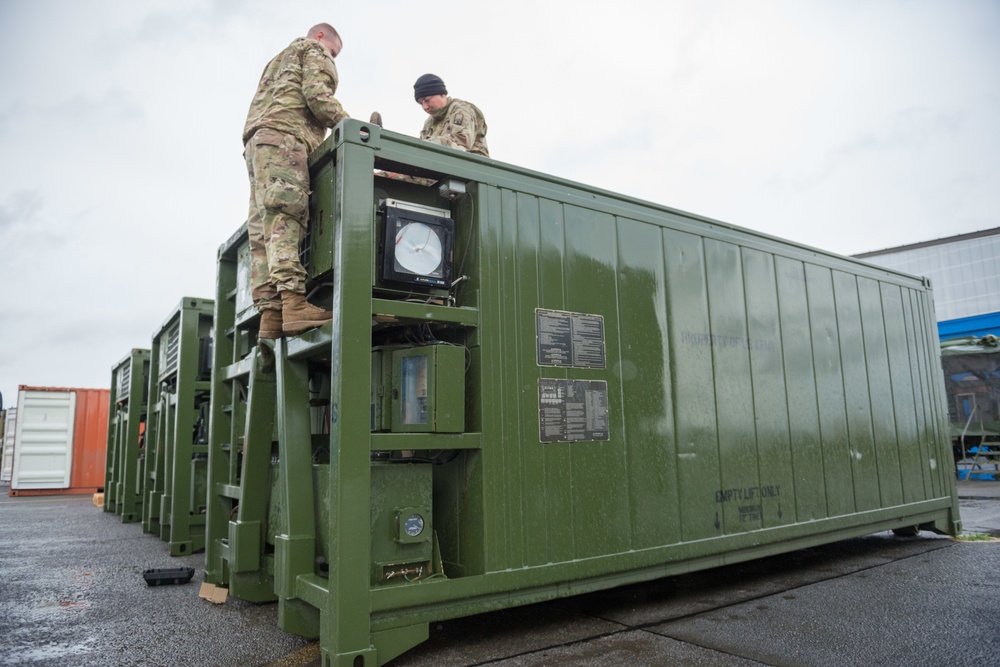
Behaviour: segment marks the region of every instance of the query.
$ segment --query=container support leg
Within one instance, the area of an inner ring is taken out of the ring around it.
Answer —
[[[309,409],[308,372],[307,362],[289,360],[287,352],[287,341],[279,338],[275,344],[275,357],[278,400],[277,416],[281,485],[285,497],[281,503],[282,525],[287,526],[287,533],[275,537],[275,592],[279,599],[279,626],[283,630],[304,636],[314,637],[319,635],[319,610],[296,597],[296,580],[301,575],[313,575],[315,571],[316,535],[312,461],[312,441]]]

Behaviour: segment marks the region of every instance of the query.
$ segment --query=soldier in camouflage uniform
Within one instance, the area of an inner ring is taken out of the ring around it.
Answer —
[[[434,74],[425,74],[418,78],[414,85],[415,99],[430,116],[426,121],[420,135],[421,139],[484,156],[489,156],[486,140],[487,124],[481,111],[474,105],[465,101],[449,97],[444,82]]]
[[[285,334],[294,335],[332,320],[332,313],[310,304],[305,299],[306,273],[299,260],[298,247],[307,225],[310,188],[308,165],[308,156],[323,140],[327,130],[349,116],[335,97],[338,81],[334,59],[342,48],[341,37],[326,23],[312,27],[305,38],[298,38],[271,60],[265,68],[250,107],[243,132],[244,151],[251,187],[248,223],[251,257],[251,287],[254,304],[261,313],[260,337],[279,338]]]

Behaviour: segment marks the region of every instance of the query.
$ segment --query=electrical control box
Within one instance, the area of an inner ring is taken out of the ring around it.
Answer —
[[[432,345],[399,349],[392,351],[392,405],[391,428],[392,432],[425,432],[456,433],[464,431],[465,419],[465,372],[466,352],[464,347],[445,344]]]

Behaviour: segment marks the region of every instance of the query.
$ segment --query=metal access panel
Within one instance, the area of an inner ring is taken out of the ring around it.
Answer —
[[[104,492],[104,511],[120,514],[123,523],[137,522],[142,519],[143,486],[144,477],[141,472],[145,454],[145,432],[149,384],[150,349],[134,348],[112,368]]]
[[[11,490],[56,489],[65,489],[69,487],[72,467],[74,430],[76,410],[76,393],[70,390],[59,391],[22,389],[18,393],[16,429],[11,484]]]
[[[148,410],[144,442],[142,519],[144,531],[155,534],[168,543],[171,555],[185,555],[204,549],[205,537],[206,484],[208,448],[209,404],[211,393],[211,370],[214,302],[207,299],[184,297],[153,336],[150,351]]]
[[[464,382],[466,349],[462,346],[441,344],[400,349],[392,352],[392,410],[391,423],[393,432],[424,432],[456,433],[464,431]]]
[[[371,584],[377,586],[407,584],[430,578],[435,572],[433,558],[432,465],[427,463],[375,462],[371,469],[372,504],[371,529]]]
[[[357,120],[344,120],[313,155],[310,236],[304,250],[313,300],[335,312],[332,324],[274,343],[257,340],[254,321],[236,322],[234,270],[240,241],[220,248],[218,330],[225,333],[225,354],[216,354],[206,580],[229,585],[234,597],[278,598],[281,628],[320,639],[323,666],[379,666],[427,638],[430,622],[753,559],[882,530],[916,528],[955,534],[960,528],[930,287],[926,281],[709,219],[406,137]],[[463,390],[464,418],[456,431],[399,432],[372,418],[373,384],[385,381],[371,351],[442,344],[462,351],[461,371],[443,384]],[[391,251],[378,204],[390,199],[449,211],[454,233],[451,283],[431,289],[386,280],[378,259]],[[387,548],[406,545],[397,525],[422,509],[432,514],[431,577],[379,577]],[[280,531],[266,535],[271,468],[280,481]],[[412,489],[397,499],[382,499],[397,489]]]
[[[376,432],[392,431],[393,358],[392,353],[393,347],[380,347],[372,349],[371,384],[370,394],[371,398],[371,431]]]

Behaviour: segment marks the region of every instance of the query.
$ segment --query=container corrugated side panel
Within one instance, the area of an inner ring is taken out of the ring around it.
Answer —
[[[2,465],[0,465],[0,482],[10,482],[12,478],[15,433],[17,408],[12,407],[7,409],[6,425],[4,437],[2,460]]]
[[[73,443],[73,464],[71,470],[70,488],[84,490],[104,486],[104,470],[106,454],[110,393],[110,389],[76,389],[76,413]]]
[[[67,390],[57,390],[21,388],[18,398],[18,417],[16,427],[16,446],[14,454],[11,490],[56,489],[69,488],[73,452],[72,447],[76,400],[75,392]]]
[[[629,215],[555,201],[498,188],[486,191],[483,237],[483,374],[494,381],[484,389],[483,434],[505,446],[482,448],[488,487],[507,490],[488,499],[486,571],[562,562],[698,543],[704,554],[717,539],[758,532],[761,541],[837,525],[861,525],[877,513],[902,515],[906,505],[951,497],[937,398],[935,343],[930,325],[931,293],[919,280],[870,269],[864,265],[752,234],[637,207]],[[537,383],[540,377],[607,381],[612,436],[607,442],[539,443]],[[575,369],[541,367],[536,361],[535,307],[603,317],[608,367]]]

